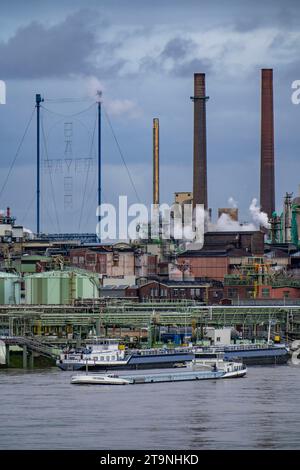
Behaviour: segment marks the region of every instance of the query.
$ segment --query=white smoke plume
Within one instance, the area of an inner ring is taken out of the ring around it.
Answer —
[[[89,97],[94,99],[96,100],[98,91],[102,91],[103,92],[105,88],[104,86],[97,77],[93,76],[91,76],[87,78],[86,83],[86,90]]]
[[[104,92],[103,100],[104,104],[109,115],[114,116],[119,116],[126,115],[127,118],[135,119],[141,117],[141,110],[135,102],[129,99],[109,99]],[[93,99],[97,100],[97,94],[100,90],[101,92],[105,91],[105,87],[96,76],[89,76],[86,81],[86,88],[88,96]]]
[[[222,213],[215,224],[211,223],[208,224],[208,231],[231,231],[233,232],[238,231],[236,232],[245,231],[252,231],[257,230],[257,227],[253,224],[251,223],[241,224],[237,221],[233,220],[228,214],[224,213]]]
[[[238,203],[237,202],[233,197],[229,197],[228,202],[229,206],[232,208],[236,208],[238,207]]]
[[[132,118],[137,118],[141,116],[141,110],[140,110],[135,102],[131,100],[127,99],[122,100],[116,99],[118,100],[113,100],[106,102],[106,107],[108,111],[109,114],[115,116],[120,116],[126,114],[127,117]]]
[[[258,202],[256,198],[253,198],[253,199],[250,205],[249,210],[252,217],[253,221],[258,227],[261,226],[268,229],[272,226],[270,224],[268,221],[268,215],[260,210],[260,206],[258,206]]]
[[[250,223],[244,223],[242,224],[237,221],[234,221],[228,214],[224,213],[220,216],[216,223],[208,222],[207,225],[208,231],[253,231],[258,230],[262,226],[268,229],[270,228],[270,223],[268,222],[268,218],[267,214],[261,211],[256,198],[253,198],[249,207],[249,211],[251,216],[252,222]],[[229,198],[228,203],[236,203],[233,198]],[[206,218],[208,220],[208,214]],[[237,208],[237,206],[234,207]]]

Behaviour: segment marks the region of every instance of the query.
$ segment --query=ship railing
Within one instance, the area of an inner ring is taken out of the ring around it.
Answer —
[[[196,352],[201,352],[218,353],[232,351],[240,351],[245,349],[251,350],[264,349],[268,349],[269,345],[266,343],[250,343],[248,344],[230,345],[208,346],[199,346],[194,348],[193,351]]]
[[[224,351],[237,351],[244,350],[245,348],[249,350],[266,349],[270,348],[268,347],[270,346],[266,343],[256,343],[252,344],[248,344],[236,345],[231,345],[225,346],[221,349]]]
[[[183,353],[194,352],[194,348],[192,347],[188,347],[190,348],[171,348],[167,349],[161,348],[152,348],[139,350],[131,349],[133,350],[128,350],[128,353],[135,354],[144,355],[151,354],[155,355],[162,354],[170,354]]]

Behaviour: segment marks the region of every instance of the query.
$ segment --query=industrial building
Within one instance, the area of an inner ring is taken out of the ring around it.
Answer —
[[[273,86],[273,69],[261,69],[261,103],[260,202],[262,210],[268,215],[271,229],[258,226],[256,230],[248,230],[247,226],[239,223],[238,208],[218,208],[218,217],[227,217],[236,224],[237,229],[216,230],[206,227],[203,247],[188,246],[175,240],[151,239],[125,243],[102,244],[94,234],[41,234],[34,236],[17,224],[8,207],[6,214],[0,214],[0,267],[3,272],[0,278],[0,300],[2,304],[17,303],[71,304],[78,299],[96,299],[99,295],[106,298],[128,298],[140,302],[151,300],[190,300],[214,304],[246,300],[299,299],[298,279],[300,281],[300,196],[293,197],[293,193],[285,193],[282,213],[275,213],[275,172]],[[192,99],[194,111],[193,138],[193,190],[175,192],[174,203],[182,207],[186,204],[203,204],[210,220],[212,212],[208,205],[206,111],[208,97],[206,93],[206,78],[204,73],[195,73]],[[160,205],[160,149],[159,118],[153,118],[153,177],[152,182],[153,204]]]

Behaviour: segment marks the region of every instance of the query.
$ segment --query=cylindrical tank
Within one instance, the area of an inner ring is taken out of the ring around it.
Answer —
[[[27,275],[25,278],[25,300],[27,304],[40,304],[44,305],[59,304],[72,304],[75,299],[99,298],[99,280],[94,274],[70,270],[64,270],[62,271],[52,271]]]
[[[20,296],[21,298],[20,289],[21,291],[20,284],[20,280],[21,280],[19,276],[11,273],[4,272],[0,272],[0,304],[4,305],[11,304],[20,304]]]

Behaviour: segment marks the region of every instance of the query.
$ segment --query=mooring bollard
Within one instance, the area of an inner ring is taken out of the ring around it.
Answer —
[[[23,348],[23,368],[26,369],[27,367],[27,347],[24,343]]]
[[[6,366],[9,367],[10,367],[10,348],[8,344],[6,344],[5,347],[5,358]]]

